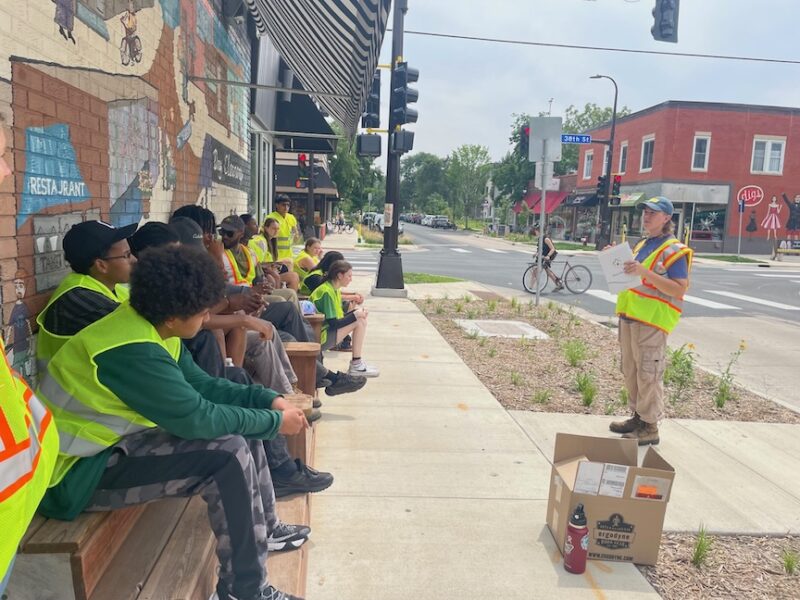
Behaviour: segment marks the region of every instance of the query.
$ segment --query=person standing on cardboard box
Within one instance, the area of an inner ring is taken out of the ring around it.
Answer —
[[[688,288],[693,251],[674,237],[672,215],[674,211],[672,201],[660,195],[636,205],[643,210],[643,225],[648,235],[637,244],[633,251],[635,259],[625,263],[624,272],[641,276],[641,285],[619,293],[615,310],[619,317],[619,338],[621,350],[621,366],[630,400],[630,406],[634,413],[630,419],[610,423],[610,430],[627,438],[637,439],[640,445],[659,444],[658,421],[664,417],[664,401],[663,376],[666,365],[666,351],[667,337],[677,324],[682,312],[683,298]]]

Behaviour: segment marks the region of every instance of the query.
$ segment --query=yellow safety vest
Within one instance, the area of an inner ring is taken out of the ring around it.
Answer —
[[[311,293],[309,300],[315,304],[319,312],[323,312],[319,301],[325,296],[329,297],[334,307],[334,317],[341,320],[344,316],[341,291],[335,288],[329,281],[325,281]],[[326,343],[328,326],[327,320],[332,316],[325,314],[325,320],[322,325],[320,340],[322,344]]]
[[[37,398],[21,377],[12,371],[5,357],[5,350],[0,339],[0,428],[0,533],[0,579],[6,573],[22,538],[49,484],[58,452],[58,437],[51,413]]]
[[[251,287],[256,275],[256,265],[258,261],[254,252],[246,246],[240,245],[241,248],[247,260],[247,269],[245,273],[242,273],[232,250],[226,249],[223,258],[223,266],[229,282],[241,286]]]
[[[160,345],[177,361],[181,351],[181,340],[176,337],[164,341],[152,325],[125,302],[109,315],[88,326],[69,340],[53,358],[37,389],[37,394],[51,410],[58,428],[60,449],[51,485],[56,485],[80,458],[95,455],[119,442],[124,436],[155,427],[154,423],[133,410],[98,380],[95,357],[110,349],[128,344],[149,343]]]
[[[285,218],[276,211],[268,215],[268,218],[274,218],[279,224],[279,231],[276,237],[277,241],[277,255],[276,260],[280,261],[286,258],[293,258],[291,247],[293,235],[292,228],[296,226],[296,219],[288,212]]]
[[[638,321],[668,333],[672,331],[679,321],[683,308],[683,298],[676,298],[663,293],[652,285],[642,280],[641,285],[619,293],[617,300],[616,309],[617,314],[632,320]],[[686,256],[690,269],[692,260],[693,251],[673,237],[667,240],[641,262],[645,267],[656,274],[665,275],[668,268],[680,258]],[[634,257],[647,240],[641,240],[633,250]]]
[[[306,283],[307,278],[312,275],[322,275],[323,273],[321,269],[315,268],[306,275],[303,279],[301,283],[299,290],[302,295],[310,296],[312,292],[308,287]]]
[[[256,234],[249,240],[247,245],[254,253],[259,263],[272,262],[271,255],[266,237],[261,234]]]
[[[48,363],[56,353],[72,336],[54,334],[45,327],[46,313],[53,303],[66,293],[76,288],[83,288],[94,291],[118,303],[128,300],[130,292],[127,288],[119,284],[115,286],[116,295],[105,285],[90,275],[85,275],[77,273],[70,273],[61,282],[52,295],[46,306],[39,314],[36,319],[39,326],[39,331],[37,339],[37,357],[38,373],[45,373]]]
[[[310,270],[306,270],[301,267],[299,263],[302,259],[308,258],[313,261],[315,266],[319,263],[319,258],[310,255],[303,249],[294,260],[293,263],[294,267],[294,271],[298,273],[300,277],[301,281],[307,276]]]

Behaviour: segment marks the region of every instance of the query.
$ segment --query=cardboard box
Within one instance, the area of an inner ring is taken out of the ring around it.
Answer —
[[[675,475],[674,468],[651,447],[647,450],[641,466],[638,465],[638,446],[636,440],[592,437],[560,433],[556,436],[547,512],[547,524],[559,549],[563,550],[568,521],[577,503],[583,503],[590,535],[588,559],[625,561],[646,565],[656,565],[666,509]]]

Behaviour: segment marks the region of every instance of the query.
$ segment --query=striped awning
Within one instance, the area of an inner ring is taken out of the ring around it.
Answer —
[[[375,69],[387,23],[391,0],[245,0],[253,16],[260,35],[268,35],[279,52],[306,90],[342,94],[347,97],[316,96],[316,101],[352,135],[357,129]]]

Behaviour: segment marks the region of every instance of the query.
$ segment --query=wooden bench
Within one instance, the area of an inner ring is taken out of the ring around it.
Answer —
[[[207,600],[215,590],[218,563],[215,552],[215,540],[210,529],[205,502],[197,495],[189,499],[171,498],[121,510],[101,513],[83,513],[71,522],[35,517],[21,543],[7,591],[9,600]],[[288,593],[305,596],[309,548],[304,546],[296,551],[270,554],[267,564],[271,584]],[[309,525],[310,521],[310,495],[304,494],[278,499],[277,512],[284,522]],[[313,457],[314,432],[311,428],[305,461],[310,465]]]
[[[314,332],[315,336],[314,341],[321,344],[321,335],[322,325],[324,321],[324,315],[319,313],[311,315],[307,315],[304,317],[309,324],[312,328]]]

